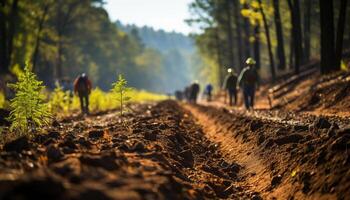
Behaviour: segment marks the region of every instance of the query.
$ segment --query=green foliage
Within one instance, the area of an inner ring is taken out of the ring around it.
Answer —
[[[50,95],[49,108],[52,114],[53,113],[58,114],[63,114],[69,111],[70,109],[71,100],[70,93],[69,91],[65,92],[62,87],[58,84],[56,84],[56,88],[54,90]]]
[[[128,87],[127,86],[127,82],[122,75],[120,75],[118,76],[118,80],[117,82],[112,84],[113,87],[111,91],[115,96],[116,100],[119,102],[120,108],[120,113],[122,117],[123,113],[123,112],[125,104],[129,101],[130,101],[131,97],[127,95],[131,90],[132,92],[132,88]]]
[[[0,92],[0,108],[4,108],[5,106],[5,101],[6,103],[5,99],[5,96],[3,92],[1,90]]]
[[[341,60],[341,70],[344,71],[349,71],[350,69],[348,69],[347,64],[346,66],[345,60]],[[0,101],[0,107],[1,105],[1,99]]]
[[[15,90],[16,94],[15,96],[11,101],[10,105],[11,111],[9,118],[12,124],[9,131],[14,131],[19,134],[28,134],[31,129],[35,129],[48,124],[50,120],[51,115],[49,111],[48,105],[44,102],[45,96],[41,93],[44,88],[41,81],[36,80],[36,75],[30,71],[28,63],[25,68],[23,73],[19,75],[18,83],[8,85]]]
[[[107,93],[103,91],[99,88],[98,87],[94,89],[93,89],[90,96],[90,107],[92,111],[103,111],[116,108],[118,107],[118,103],[116,102],[115,101],[114,95],[111,93]]]

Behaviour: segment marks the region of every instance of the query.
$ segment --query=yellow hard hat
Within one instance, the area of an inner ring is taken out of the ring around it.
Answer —
[[[247,59],[246,62],[247,65],[255,65],[256,63],[256,61],[252,58],[251,57]]]

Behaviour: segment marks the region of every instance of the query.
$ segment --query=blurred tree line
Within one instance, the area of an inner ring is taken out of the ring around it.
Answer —
[[[124,31],[109,19],[107,12],[103,7],[104,0],[0,0],[0,77],[9,76],[22,68],[26,61],[30,61],[32,69],[49,88],[54,88],[56,81],[68,80],[72,81],[79,73],[86,72],[94,84],[105,90],[109,89],[117,74],[123,74],[132,87],[159,92],[171,92],[174,87],[179,86],[190,79],[186,70],[180,68],[187,68],[189,64],[180,62],[188,62],[183,57],[192,56],[189,52],[184,53],[184,49],[193,46],[193,42],[186,40],[184,46],[181,51],[175,48],[169,49],[165,52],[145,45],[137,31]],[[1,78],[1,88],[4,89],[9,79]],[[175,76],[183,76],[178,84]],[[175,34],[171,38],[183,37]],[[163,33],[163,37],[170,37]]]
[[[182,89],[189,84],[195,75],[192,67],[199,64],[194,63],[194,57],[197,53],[196,47],[193,39],[181,33],[171,32],[166,32],[163,30],[156,30],[151,27],[144,26],[139,28],[135,25],[125,25],[118,21],[115,24],[122,30],[134,36],[140,40],[146,49],[152,49],[154,54],[158,55],[160,60],[158,68],[162,75],[162,80],[155,80],[151,86],[152,90],[162,87],[162,91],[172,92],[177,89]],[[147,60],[144,56],[137,59],[140,63],[147,61]]]
[[[202,32],[195,35],[196,43],[200,50],[201,55],[215,62],[218,73],[218,79],[222,81],[228,67],[233,67],[238,73],[244,66],[244,62],[247,57],[253,57],[257,62],[257,66],[264,77],[276,80],[280,74],[290,72],[298,74],[303,66],[311,61],[320,59],[320,69],[323,74],[339,70],[343,51],[350,49],[350,23],[346,23],[346,13],[350,13],[350,6],[347,0],[287,0],[283,1],[277,0],[195,0],[189,5],[192,18],[187,20],[189,25],[199,28]]]

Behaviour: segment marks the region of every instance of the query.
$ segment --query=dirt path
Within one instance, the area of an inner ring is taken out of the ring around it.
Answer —
[[[249,199],[253,197],[257,198],[260,196],[252,190],[241,186],[241,180],[238,174],[241,169],[240,165],[233,160],[226,160],[216,144],[206,138],[201,127],[195,123],[191,114],[183,110],[176,102],[166,101],[155,105],[142,105],[134,109],[135,111],[120,118],[115,112],[102,114],[85,118],[68,118],[55,123],[46,129],[46,134],[36,136],[30,139],[20,138],[1,147],[0,156],[0,199],[35,199],[39,198],[50,199],[184,199]]]
[[[330,121],[326,118],[317,118],[306,116],[295,115],[299,123],[291,123],[279,117],[270,118],[268,113],[249,113],[238,110],[230,110],[223,108],[195,105],[188,105],[184,104],[183,107],[193,113],[199,124],[201,124],[208,138],[219,144],[221,150],[226,159],[234,159],[244,167],[239,174],[245,180],[240,183],[261,194],[264,199],[276,198],[281,199],[347,199],[349,187],[349,175],[345,179],[344,175],[350,173],[348,166],[350,161],[350,152],[346,150],[350,145],[349,129],[345,128],[346,121],[331,117]],[[344,128],[339,130],[338,125]]]
[[[349,129],[341,129],[327,120],[309,126],[305,120],[302,124],[292,124],[237,112],[232,112],[226,109],[207,106],[180,105],[174,101],[166,101],[153,105],[134,105],[133,110],[122,118],[115,112],[97,114],[86,118],[72,117],[57,121],[45,130],[45,134],[37,134],[30,138],[20,138],[4,145],[0,145],[0,199],[82,199],[86,200],[93,199],[256,199],[345,199],[349,196],[350,180],[350,153],[347,149],[350,140]]]
[[[206,135],[211,140],[215,143],[219,144],[221,150],[224,154],[226,159],[235,160],[243,166],[240,175],[244,181],[241,183],[244,187],[249,188],[262,192],[267,189],[270,185],[271,180],[271,174],[265,169],[267,168],[259,157],[258,153],[253,150],[249,145],[245,144],[238,139],[234,137],[230,130],[214,121],[207,115],[203,113],[194,107],[189,105],[183,105],[184,108],[190,111],[194,115],[197,120],[197,123],[201,124]]]
[[[315,111],[309,112],[311,111],[301,112],[296,112],[285,110],[277,110],[279,109],[270,110],[268,106],[263,103],[257,102],[256,110],[252,111],[246,111],[243,105],[237,106],[229,106],[221,101],[214,101],[210,102],[204,101],[200,101],[200,104],[206,106],[225,109],[229,112],[234,115],[244,115],[248,117],[257,118],[264,120],[267,120],[278,123],[285,123],[291,125],[307,125],[311,124],[319,118],[323,118],[327,120],[332,123],[337,123],[341,127],[347,127],[350,123],[350,113],[347,112],[336,114]]]

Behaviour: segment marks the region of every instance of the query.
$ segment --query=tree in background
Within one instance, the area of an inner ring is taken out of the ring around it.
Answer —
[[[303,55],[302,38],[301,20],[300,15],[300,5],[299,0],[287,0],[291,15],[292,33],[292,38],[293,48],[291,48],[295,51],[293,52],[294,58],[294,69],[296,74],[298,74],[300,70],[300,66],[303,62],[303,58],[302,57]]]
[[[310,60],[311,52],[311,27],[312,11],[311,6],[312,8],[312,1],[310,0],[306,0],[308,1],[304,1],[304,24],[303,28],[304,38],[303,36],[304,42],[304,56],[305,62],[309,61]]]
[[[274,58],[272,50],[272,46],[271,41],[270,32],[266,16],[263,8],[262,1],[260,0],[258,0],[259,4],[259,9],[262,17],[265,30],[266,38],[267,38],[268,52],[270,63],[270,69],[272,81],[274,82],[276,78],[275,66],[274,62]]]
[[[217,66],[220,80],[222,80],[225,66],[228,66],[232,58],[232,51],[235,58],[235,65],[239,64],[245,58],[251,53],[249,49],[253,49],[254,56],[257,62],[257,67],[264,78],[277,78],[285,72],[297,74],[306,69],[304,65],[308,63],[311,59],[319,59],[319,54],[322,44],[327,46],[328,41],[333,33],[323,33],[323,42],[319,36],[321,32],[328,30],[325,26],[329,27],[330,22],[329,18],[333,18],[334,14],[339,15],[337,29],[337,38],[334,38],[335,43],[331,49],[335,51],[337,63],[339,62],[342,53],[340,51],[350,47],[349,41],[350,36],[349,25],[345,24],[346,12],[350,8],[346,0],[335,1],[336,9],[334,13],[328,13],[330,6],[323,6],[328,10],[319,9],[314,0],[307,1],[291,0],[284,1],[250,0],[230,1],[208,0],[194,0],[190,5],[192,17],[189,21],[191,26],[196,26],[202,30],[202,33],[195,35],[196,43],[199,48],[201,53],[207,57],[213,59]],[[324,47],[324,52],[321,56],[331,56],[326,54],[328,47]],[[230,37],[226,37],[231,33],[236,42],[232,43]],[[276,60],[278,71],[274,71],[274,60]],[[287,68],[286,54],[289,54],[288,62],[290,67]],[[320,14],[327,16],[320,20]],[[276,48],[276,55],[274,55],[272,49]],[[282,15],[279,13],[290,13],[290,15]],[[227,7],[230,7],[231,12],[227,12]],[[323,23],[322,30],[318,27]],[[230,33],[227,29],[231,24]],[[273,28],[270,23],[276,23]],[[334,4],[328,2],[324,4]],[[249,34],[251,30],[254,34]],[[232,48],[228,45],[232,44]],[[226,3],[226,6],[221,6]]]
[[[277,42],[277,46],[276,53],[278,56],[278,64],[277,66],[279,70],[284,70],[286,66],[286,61],[284,48],[284,44],[283,31],[281,17],[280,15],[279,0],[273,0],[274,16],[275,26],[276,30]]]
[[[341,0],[339,11],[338,23],[337,28],[336,38],[335,49],[335,70],[339,70],[340,69],[342,56],[343,48],[344,34],[346,22],[346,18],[347,0]]]
[[[347,0],[341,0],[339,15],[338,20],[337,33],[336,37],[335,37],[333,1],[319,0],[320,10],[321,34],[321,73],[325,74],[328,73],[340,70],[340,62],[342,54],[344,33],[346,17],[346,10]]]

